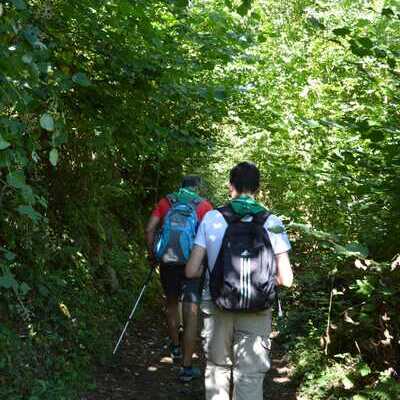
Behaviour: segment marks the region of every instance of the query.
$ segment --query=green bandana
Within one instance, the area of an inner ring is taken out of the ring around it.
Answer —
[[[200,198],[198,194],[195,192],[187,188],[182,188],[175,192],[171,194],[171,195],[176,198],[177,201],[181,203],[188,203]]]
[[[235,213],[241,216],[250,215],[254,215],[267,209],[259,203],[250,196],[244,195],[240,195],[240,196],[232,200],[230,204],[232,208]]]

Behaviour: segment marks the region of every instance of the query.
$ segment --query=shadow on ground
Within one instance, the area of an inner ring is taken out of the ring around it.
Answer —
[[[197,400],[204,400],[204,386],[202,377],[188,384],[183,384],[178,381],[177,376],[179,365],[174,365],[169,355],[167,344],[166,327],[161,316],[145,315],[139,321],[135,321],[131,326],[117,357],[116,356],[108,366],[98,366],[96,370],[96,388],[93,392],[82,396],[80,400]],[[286,357],[278,347],[273,346],[272,353],[272,368],[266,377],[264,385],[264,400],[296,400],[296,389],[289,376],[290,371],[287,365]],[[201,368],[205,365],[200,353],[197,363]]]

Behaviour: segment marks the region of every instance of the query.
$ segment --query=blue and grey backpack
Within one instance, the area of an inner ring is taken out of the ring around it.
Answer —
[[[163,225],[155,241],[154,252],[156,259],[160,262],[164,264],[182,266],[186,264],[189,258],[193,246],[198,224],[198,219],[196,211],[197,206],[204,200],[199,197],[186,203],[179,201],[174,195],[168,195],[167,198],[171,205],[164,219]]]

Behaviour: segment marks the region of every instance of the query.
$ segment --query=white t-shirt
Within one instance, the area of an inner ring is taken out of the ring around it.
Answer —
[[[208,260],[208,267],[210,271],[213,269],[222,243],[223,237],[228,225],[222,214],[216,210],[212,210],[205,215],[198,229],[194,244],[206,249]],[[270,239],[273,251],[274,251],[275,255],[289,251],[291,247],[287,234],[284,230],[284,226],[280,218],[272,214],[268,218],[264,225]],[[209,274],[206,270],[206,278],[204,284],[203,295],[203,299],[206,300],[212,299],[209,292]],[[281,233],[274,233],[273,230]]]

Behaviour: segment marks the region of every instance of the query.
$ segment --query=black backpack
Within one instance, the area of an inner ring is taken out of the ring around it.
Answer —
[[[241,217],[234,213],[230,205],[218,209],[228,224],[216,262],[213,269],[210,273],[210,290],[213,301],[219,308],[229,311],[244,311],[253,312],[268,309],[274,304],[277,295],[276,280],[276,266],[275,257],[267,231],[263,227],[270,213],[266,211],[254,215],[249,222],[249,217]]]

